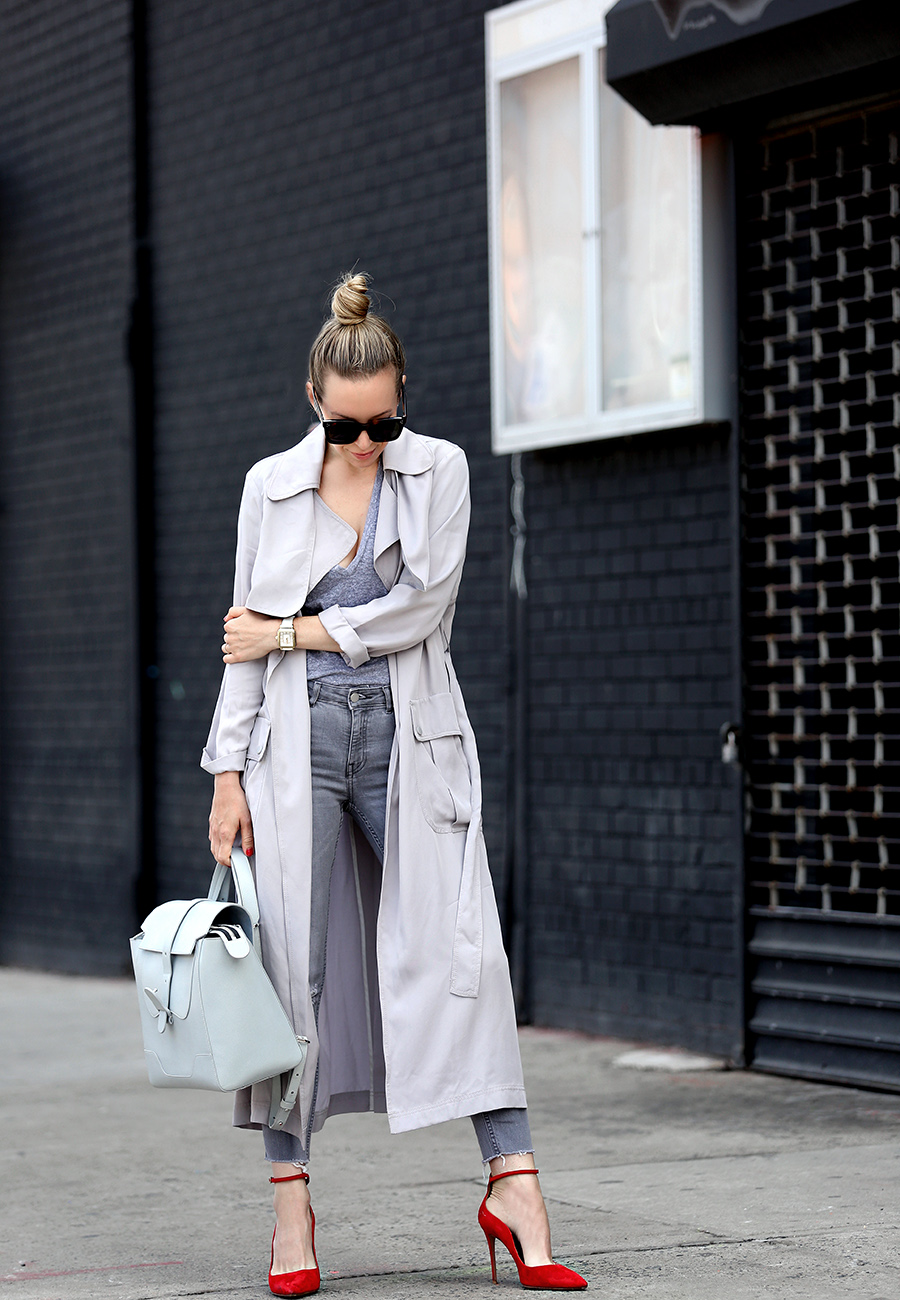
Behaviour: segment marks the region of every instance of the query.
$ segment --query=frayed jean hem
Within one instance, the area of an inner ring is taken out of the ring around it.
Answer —
[[[504,1156],[534,1154],[526,1108],[501,1108],[471,1116],[483,1163]],[[300,1139],[290,1133],[265,1127],[263,1133],[266,1159],[271,1162],[292,1163],[305,1170],[310,1157]]]

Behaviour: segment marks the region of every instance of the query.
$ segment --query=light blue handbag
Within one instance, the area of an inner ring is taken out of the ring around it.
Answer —
[[[296,1035],[259,958],[259,914],[253,877],[247,857],[237,846],[232,851],[231,870],[217,863],[207,898],[165,902],[149,913],[131,944],[149,1079],[153,1086],[199,1088],[226,1092],[272,1079],[269,1127],[282,1128],[296,1101],[310,1040]],[[227,902],[229,879],[233,878],[238,902]]]

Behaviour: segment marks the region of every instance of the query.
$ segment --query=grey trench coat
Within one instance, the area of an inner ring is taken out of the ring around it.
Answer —
[[[319,617],[352,668],[379,654],[388,657],[397,726],[390,766],[383,868],[349,817],[345,818],[333,871],[327,945],[328,958],[317,1033],[308,986],[311,832],[308,701],[305,652],[272,652],[266,659],[226,666],[202,766],[209,771],[240,770],[253,822],[264,963],[296,1030],[312,1041],[300,1096],[285,1128],[304,1138],[317,1077],[314,1129],[332,1113],[386,1109],[392,1131],[399,1132],[492,1109],[525,1105],[512,995],[482,831],[480,775],[475,741],[449,654],[450,631],[464,560],[469,517],[468,469],[461,448],[405,430],[383,453],[384,478],[375,543],[375,566],[389,594],[356,608],[329,608]],[[255,464],[247,476],[239,515],[234,602],[270,616],[287,617],[301,611],[308,592],[355,544],[354,529],[315,504],[326,444],[319,427],[290,450]],[[268,1119],[269,1087],[260,1084],[236,1096],[234,1124],[260,1128]]]

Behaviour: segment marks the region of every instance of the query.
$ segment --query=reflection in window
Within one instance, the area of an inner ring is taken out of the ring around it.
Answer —
[[[574,58],[504,81],[501,87],[501,190],[499,203],[504,337],[505,418],[509,425],[579,415],[585,410],[584,355],[584,328],[579,59]]]
[[[603,51],[600,51],[601,273],[602,294],[601,315],[603,408],[612,410],[670,401],[694,401],[691,359],[690,236],[691,133],[683,129],[653,128],[607,85],[602,75]]]

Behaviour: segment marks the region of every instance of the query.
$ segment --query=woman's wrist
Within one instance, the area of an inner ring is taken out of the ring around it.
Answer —
[[[296,616],[288,617],[276,622],[274,638],[276,648],[281,651],[292,651],[298,648],[296,624]],[[269,620],[270,627],[275,620]]]
[[[228,770],[214,774],[214,785],[217,787],[226,787],[230,785],[240,785],[241,776],[241,772],[237,770]]]
[[[340,652],[340,647],[325,629],[318,614],[306,616],[300,614],[295,618],[294,623],[296,634],[296,646],[310,651],[323,652],[321,651]]]

